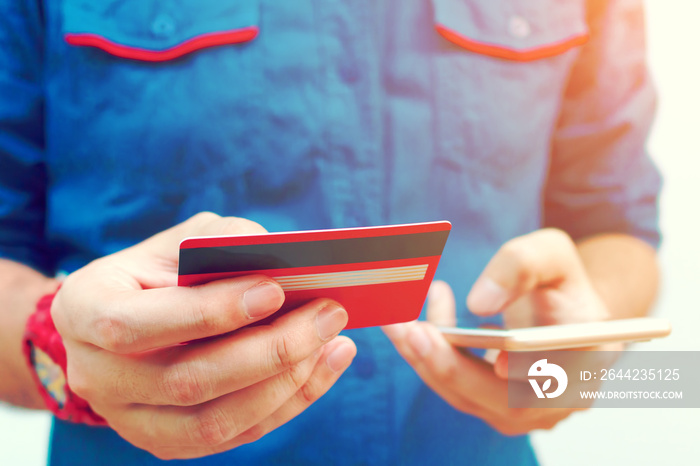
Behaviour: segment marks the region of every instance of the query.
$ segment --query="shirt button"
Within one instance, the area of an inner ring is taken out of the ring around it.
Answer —
[[[509,21],[508,26],[509,33],[516,38],[525,38],[529,36],[531,32],[531,27],[528,21],[524,18],[520,16],[512,16]]]
[[[158,38],[166,38],[170,36],[175,30],[175,23],[172,17],[166,14],[158,15],[151,25],[151,31],[154,36]]]
[[[371,378],[374,374],[376,369],[376,365],[373,359],[369,357],[365,356],[357,356],[354,361],[352,365],[357,376],[363,379],[367,379]]]

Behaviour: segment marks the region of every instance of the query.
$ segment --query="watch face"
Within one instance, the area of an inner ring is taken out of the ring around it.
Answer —
[[[66,404],[66,378],[64,373],[60,366],[53,361],[46,353],[32,345],[31,352],[34,367],[42,385],[53,399],[58,403],[60,409]]]

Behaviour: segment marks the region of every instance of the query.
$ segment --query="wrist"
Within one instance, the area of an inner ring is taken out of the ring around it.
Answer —
[[[94,412],[88,403],[70,390],[67,378],[67,361],[65,348],[61,337],[55,327],[51,314],[51,305],[58,290],[48,294],[43,296],[37,303],[36,310],[28,319],[23,342],[23,351],[33,379],[47,409],[60,419],[92,425],[106,425],[104,419]]]
[[[14,405],[32,409],[44,409],[44,404],[40,395],[36,388],[22,352],[22,342],[27,320],[34,311],[36,303],[42,295],[55,291],[58,285],[58,281],[48,277],[24,265],[5,259],[0,259],[0,276],[4,277],[0,285],[0,400]]]
[[[590,281],[609,311],[611,320],[636,317],[647,315],[655,300],[659,281],[659,272],[655,250],[642,240],[627,235],[617,234],[602,234],[577,241],[577,248]]]

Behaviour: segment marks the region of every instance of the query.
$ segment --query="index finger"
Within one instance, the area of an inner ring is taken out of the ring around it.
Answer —
[[[156,234],[133,246],[122,251],[122,253],[141,255],[146,253],[175,260],[177,256],[178,245],[184,238],[196,236],[211,236],[257,234],[268,233],[265,228],[253,221],[238,217],[223,217],[211,212],[200,212],[181,223]]]
[[[489,262],[480,276],[474,284],[467,298],[467,306],[474,313],[480,315],[490,315],[500,312],[522,295],[536,288],[580,283],[586,280],[585,272],[582,261],[571,238],[564,232],[551,228],[537,231],[511,240],[504,244]]]
[[[281,287],[270,278],[260,275],[220,280],[193,287],[173,287],[138,290],[113,291],[105,294],[105,290],[94,291],[85,289],[86,296],[80,301],[65,296],[66,286],[56,296],[56,305],[73,307],[68,325],[57,326],[62,335],[66,332],[76,339],[116,353],[134,353],[227,333],[253,323],[277,311],[284,301],[284,293]]]

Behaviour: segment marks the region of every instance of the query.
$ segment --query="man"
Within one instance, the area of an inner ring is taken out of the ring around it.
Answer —
[[[28,366],[20,353],[29,315],[43,315],[28,326],[45,332],[48,308],[57,329],[50,338],[65,345],[69,388],[90,404],[74,409],[88,422],[106,421],[110,428],[55,420],[51,446],[51,464],[157,463],[158,458],[199,458],[202,463],[535,464],[526,432],[555,425],[569,410],[508,410],[503,371],[452,349],[427,322],[354,331],[337,336],[348,318],[339,304],[318,299],[266,325],[229,333],[275,312],[284,298],[278,285],[263,276],[224,280],[194,288],[175,288],[177,243],[187,236],[344,227],[447,219],[454,225],[426,311],[431,321],[469,325],[498,322],[503,311],[517,324],[545,324],[618,318],[646,313],[654,294],[658,176],[643,148],[656,100],[644,62],[643,25],[639,2],[465,2],[460,0],[244,2],[81,1],[44,2],[16,0],[0,5],[0,232],[2,321],[0,393],[14,404],[44,407],[32,375],[40,355]],[[58,293],[55,273],[68,275]]]

